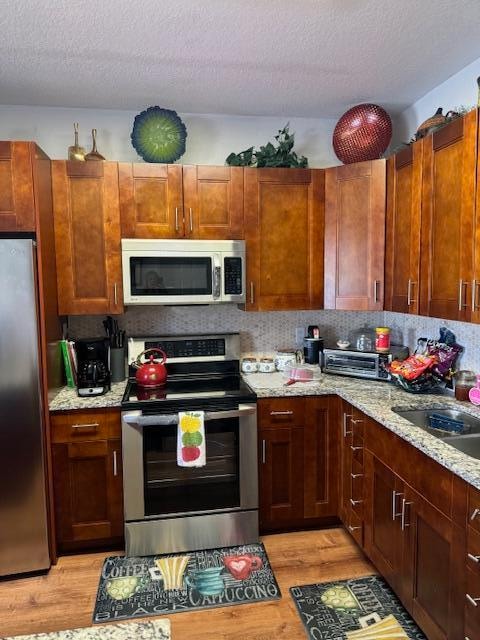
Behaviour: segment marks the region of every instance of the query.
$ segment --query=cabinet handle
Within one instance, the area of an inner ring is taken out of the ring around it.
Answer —
[[[116,477],[118,475],[117,456],[117,450],[113,451],[113,475]]]
[[[417,282],[410,279],[408,280],[407,297],[407,306],[411,306],[412,302],[413,303],[417,301],[412,297],[412,291],[413,287],[416,283]]]
[[[114,304],[117,305],[117,283],[114,283]]]
[[[352,532],[356,530],[360,530],[361,528],[361,526],[355,526],[349,525],[348,528],[350,532]]]
[[[469,559],[478,564],[479,562],[480,564],[480,556],[471,554],[472,553],[468,553],[467,556]]]
[[[460,279],[459,282],[458,303],[458,310],[461,311],[469,305],[463,303],[463,290],[465,285],[466,287],[467,283],[462,279]]]
[[[378,286],[380,283],[380,281],[378,280],[374,280],[373,283],[373,300],[375,304],[379,302],[378,295]]]
[[[478,607],[478,602],[480,602],[480,597],[475,598],[471,596],[471,595],[467,593],[466,596],[467,601],[472,605],[475,607]]]
[[[189,211],[190,229],[191,234],[193,231],[193,216],[192,209],[190,206]]]
[[[350,474],[352,479],[356,479],[357,478],[365,476],[363,475],[365,474],[358,473],[356,474],[352,473]]]
[[[83,429],[94,430],[96,431],[99,426],[99,423],[86,423],[84,424],[75,424],[71,425],[72,430],[73,429]]]
[[[472,279],[472,301],[471,299],[472,306],[472,311],[476,311],[479,307],[477,300],[478,299],[477,295],[479,282],[478,283],[476,279]]]
[[[480,509],[479,508],[475,508],[470,518],[471,521],[475,520],[476,516],[477,518],[480,513]]]
[[[178,207],[175,207],[175,231],[177,232],[179,231],[178,220]]]
[[[352,415],[350,414],[346,414],[344,411],[343,416],[343,435],[345,439],[348,435],[352,435],[353,433],[352,431],[348,432],[347,431],[347,418],[352,418]]]
[[[350,502],[352,506],[357,506],[355,505],[362,504],[363,502],[363,500],[355,500],[351,498],[350,497]]]
[[[272,411],[270,412],[270,416],[286,416],[293,415],[293,411],[289,410],[285,410],[287,411]]]
[[[354,424],[362,423],[365,421],[362,419],[354,419],[352,416],[351,418],[351,422]]]
[[[262,441],[262,464],[265,464],[266,462],[266,441],[264,438]]]
[[[406,520],[406,507],[411,505],[414,503],[412,502],[408,502],[404,497],[402,500],[401,522],[401,531],[405,531],[406,528],[412,526]]]
[[[252,280],[250,283],[250,303],[253,304],[254,304],[254,283]]]
[[[403,494],[394,490],[392,492],[392,520],[395,521],[397,517],[402,516],[401,512],[399,513],[396,512],[396,503],[397,497],[399,497],[403,496]]]
[[[361,446],[355,446],[351,445],[350,447],[352,451],[361,450],[363,450],[363,447]]]

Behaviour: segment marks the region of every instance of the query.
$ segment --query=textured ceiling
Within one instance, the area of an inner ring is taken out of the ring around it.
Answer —
[[[352,104],[365,101],[379,102],[395,114],[479,56],[480,0],[222,0],[67,0],[8,0],[1,5],[0,22],[0,103],[130,109],[139,109],[156,104],[186,113],[211,113],[321,117],[336,117]]]

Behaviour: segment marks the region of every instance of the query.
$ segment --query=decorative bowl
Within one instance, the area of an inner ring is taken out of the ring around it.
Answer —
[[[175,111],[154,106],[143,111],[135,117],[131,138],[132,144],[136,151],[146,162],[171,163],[179,159],[185,152],[187,134],[185,125]]]
[[[337,346],[341,349],[347,350],[350,345],[350,342],[345,340],[338,340],[337,342]]]

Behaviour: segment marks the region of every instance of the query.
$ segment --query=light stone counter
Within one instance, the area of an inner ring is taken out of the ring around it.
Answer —
[[[284,386],[285,380],[280,373],[266,374],[255,373],[243,376],[246,381],[259,397],[287,397],[313,395],[337,395],[390,430],[469,483],[480,489],[480,461],[473,458],[457,450],[448,444],[409,422],[392,411],[391,407],[414,408],[452,407],[480,418],[480,409],[468,402],[460,402],[447,395],[435,394],[410,394],[391,384],[338,376],[323,374],[317,382],[298,382],[290,386]]]
[[[49,411],[67,411],[87,409],[112,408],[116,407],[120,408],[127,381],[118,383],[112,383],[111,390],[103,395],[88,397],[79,397],[76,390],[68,387],[63,387],[57,395],[49,402]]]
[[[400,406],[404,408],[450,406],[472,414],[480,418],[480,409],[468,402],[459,402],[450,396],[437,394],[410,394],[391,384],[325,374],[321,374],[319,380],[314,382],[299,382],[285,387],[285,380],[280,373],[265,374],[255,373],[243,375],[246,381],[259,398],[268,397],[338,395],[345,400],[471,484],[480,490],[480,461],[461,452],[394,413],[390,408]],[[126,382],[112,384],[112,391],[101,396],[85,398],[79,398],[74,389],[63,388],[50,404],[50,411],[62,411],[115,407],[119,408],[125,388]]]

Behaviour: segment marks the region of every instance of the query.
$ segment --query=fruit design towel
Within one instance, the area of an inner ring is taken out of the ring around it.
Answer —
[[[179,416],[177,436],[177,465],[184,467],[198,467],[205,466],[206,462],[205,434],[204,429],[204,411],[197,411],[193,412],[179,412]]]

